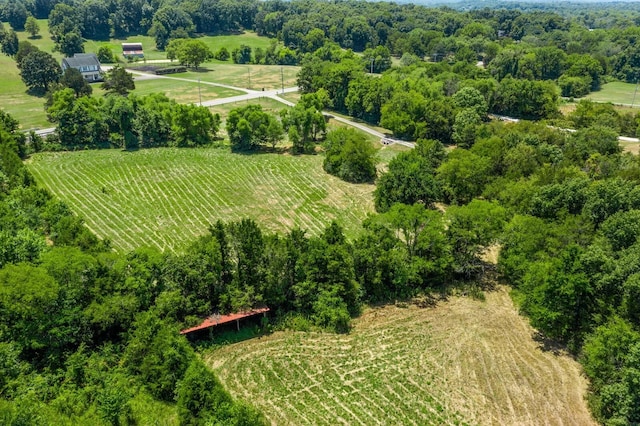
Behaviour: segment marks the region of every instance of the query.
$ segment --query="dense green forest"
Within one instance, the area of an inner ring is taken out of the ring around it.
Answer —
[[[25,27],[28,14],[49,19],[49,28],[59,48],[75,44],[82,51],[82,38],[99,39],[142,33],[152,35],[162,50],[175,40],[207,33],[227,33],[249,29],[278,40],[268,51],[240,49],[230,55],[238,62],[302,64],[298,82],[303,95],[297,106],[275,117],[252,105],[232,110],[225,124],[233,151],[272,148],[287,134],[294,154],[312,153],[321,140],[325,151],[324,170],[354,182],[375,182],[376,213],[364,221],[359,237],[347,241],[338,223],[328,224],[321,235],[309,236],[300,228],[283,235],[265,233],[252,219],[215,223],[183,253],[169,254],[142,247],[129,253],[117,253],[83,226],[81,218],[33,182],[22,161],[38,149],[190,147],[210,144],[221,126],[220,118],[202,107],[179,105],[160,95],[135,97],[124,87],[98,99],[51,63],[46,75],[32,76],[47,97],[47,113],[59,130],[46,142],[32,136],[29,145],[15,119],[0,111],[0,422],[4,424],[146,424],[171,416],[182,424],[262,424],[263,416],[247,404],[231,398],[178,330],[208,315],[268,305],[280,326],[345,332],[366,303],[382,303],[457,286],[477,286],[488,267],[481,253],[495,243],[501,247],[497,272],[513,289],[515,302],[538,330],[576,354],[590,380],[590,404],[596,419],[611,425],[640,423],[640,226],[640,159],[619,149],[617,135],[639,135],[640,115],[584,100],[566,117],[558,111],[559,96],[580,97],[612,78],[635,83],[640,76],[640,12],[637,5],[611,7],[527,5],[467,10],[349,1],[87,1],[3,1],[2,18],[16,31]],[[355,131],[328,132],[321,111],[327,107],[390,129],[397,137],[417,141],[415,149],[399,154],[378,177],[370,147]],[[2,30],[2,50],[26,69],[52,59]],[[490,120],[491,113],[550,123],[505,123]]]

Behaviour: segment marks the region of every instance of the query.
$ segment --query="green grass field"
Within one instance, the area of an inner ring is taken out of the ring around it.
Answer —
[[[155,39],[150,36],[139,35],[127,37],[126,39],[114,39],[102,41],[87,40],[85,43],[85,51],[96,53],[100,47],[105,46],[109,47],[117,56],[119,60],[125,62],[122,53],[121,43],[141,43],[144,51],[146,60],[155,60],[166,59],[166,53],[157,49],[155,43]],[[260,37],[253,32],[246,32],[241,34],[233,35],[207,36],[209,35],[198,36],[198,39],[202,40],[214,52],[225,46],[230,52],[234,49],[242,44],[248,45],[254,48],[259,47],[264,48],[268,47],[271,41],[265,37]]]
[[[13,59],[0,54],[0,107],[19,120],[23,129],[46,128],[52,125],[47,121],[44,109],[44,98],[33,96],[26,93],[26,87],[20,78],[19,71]],[[214,62],[205,65],[213,72],[186,72],[184,77],[229,84],[243,87],[248,84],[248,74],[246,66],[235,65],[228,62]],[[180,102],[197,102],[199,98],[197,85],[185,82],[179,83],[140,81],[137,85],[136,93],[145,94],[156,91],[164,93]],[[122,40],[96,41],[86,40],[84,51],[94,53],[102,46],[109,46],[115,54],[120,56],[122,42],[142,42],[147,60],[166,59],[166,53],[156,49],[154,38],[147,36],[133,36]],[[266,48],[272,40],[257,36],[253,31],[236,35],[208,36],[199,37],[214,51],[225,45],[230,51],[242,44],[248,45],[254,48],[259,47]],[[280,86],[280,67],[251,66],[253,75],[252,87],[276,88]],[[53,52],[54,44],[50,37],[47,20],[38,20],[40,28],[39,37],[31,40],[25,31],[17,32],[20,40],[27,40],[42,50],[53,54],[56,59],[61,60],[63,56],[58,52]],[[232,96],[241,93],[202,85],[201,87],[203,99]],[[295,76],[298,71],[298,67],[284,67],[285,85],[295,85]],[[94,85],[94,95],[100,95],[99,85]]]
[[[249,65],[242,65],[217,62],[219,63],[207,63],[202,65],[203,71],[196,72],[192,71],[170,75],[172,76],[196,80],[199,78],[203,81],[209,81],[233,86],[258,90],[263,89],[268,90],[281,88],[284,80],[284,87],[291,87],[296,85],[297,75],[301,67],[291,66]]]
[[[265,414],[270,425],[532,425],[549,424],[590,426],[595,424],[589,413],[585,399],[587,383],[577,362],[565,354],[546,350],[532,338],[535,332],[518,312],[505,288],[486,294],[486,302],[460,297],[452,297],[432,308],[391,306],[369,309],[355,322],[350,334],[312,333],[287,331],[203,351],[204,359],[234,396],[251,403]]]
[[[617,104],[631,105],[633,102],[635,107],[640,107],[640,93],[636,97],[634,103],[634,95],[636,88],[636,84],[620,82],[611,82],[603,85],[599,91],[593,92],[586,96],[587,99],[591,99],[600,102],[611,102]]]
[[[200,98],[204,101],[214,99],[240,95],[244,93],[239,91],[205,84],[200,84],[193,82],[188,82],[169,79],[146,79],[135,82],[136,89],[132,93],[142,96],[154,93],[163,93],[168,97],[175,100],[180,103],[195,103],[199,102]]]
[[[27,88],[22,81],[14,59],[5,55],[0,55],[0,108],[1,108],[19,120],[23,129],[39,128],[50,127],[51,125],[46,118],[46,114],[44,110],[44,98],[28,95],[26,92]],[[39,20],[40,32],[40,37],[35,39],[30,39],[28,34],[23,31],[17,33],[20,41],[26,40],[43,50],[53,54],[56,59],[60,59],[63,57],[58,53],[52,51],[54,45],[49,35],[48,30],[47,20]]]
[[[204,148],[200,149],[156,149],[125,152],[114,150],[36,154],[28,162],[28,167],[40,185],[47,188],[85,219],[88,227],[100,237],[111,239],[116,250],[129,250],[142,246],[155,246],[163,250],[177,251],[205,232],[210,224],[218,219],[229,221],[249,217],[260,223],[264,230],[285,232],[297,226],[316,234],[334,218],[345,227],[347,235],[353,236],[366,215],[373,211],[372,198],[373,185],[351,185],[323,172],[321,156],[292,156],[284,154],[264,154],[248,155],[232,154],[227,149]]]

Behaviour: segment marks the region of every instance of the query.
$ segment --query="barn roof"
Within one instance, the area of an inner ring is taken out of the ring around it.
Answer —
[[[270,311],[271,308],[265,307],[224,315],[213,315],[205,319],[200,325],[186,329],[181,330],[180,334],[187,334],[196,331],[205,329],[219,325],[230,323],[238,320],[265,313]]]

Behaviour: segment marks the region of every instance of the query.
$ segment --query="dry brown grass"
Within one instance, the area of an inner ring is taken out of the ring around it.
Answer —
[[[622,148],[623,152],[628,152],[634,155],[636,155],[640,154],[640,143],[634,142],[626,142],[620,141],[620,145]]]
[[[524,318],[518,315],[506,288],[500,287],[495,291],[488,293],[484,302],[462,297],[452,297],[433,308],[403,307],[391,306],[367,310],[354,324],[352,332],[346,335],[292,332],[279,332],[269,336],[224,347],[206,355],[206,360],[233,395],[250,402],[262,410],[272,424],[285,425],[321,424],[390,424],[577,425],[594,425],[584,400],[587,384],[578,363],[564,353],[550,349],[534,339],[535,332]]]

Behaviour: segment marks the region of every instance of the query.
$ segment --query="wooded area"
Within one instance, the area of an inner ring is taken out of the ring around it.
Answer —
[[[45,141],[32,134],[28,145],[17,120],[0,110],[0,422],[8,424],[150,424],[174,409],[181,424],[263,424],[263,416],[244,402],[233,400],[178,330],[196,324],[213,312],[230,313],[268,305],[282,326],[345,333],[365,304],[382,303],[477,284],[491,266],[481,256],[488,247],[501,247],[497,272],[510,285],[521,312],[548,338],[567,347],[580,361],[591,384],[589,400],[595,418],[609,425],[640,423],[640,189],[640,157],[621,153],[617,135],[639,135],[640,113],[581,99],[566,116],[559,112],[560,97],[582,97],[612,78],[634,83],[640,78],[640,7],[528,6],[463,11],[369,2],[214,0],[159,2],[116,0],[105,2],[3,1],[1,17],[14,29],[1,31],[2,51],[16,60],[28,88],[46,96],[46,112],[58,130]],[[69,55],[83,50],[82,38],[99,39],[142,33],[154,36],[157,47],[196,69],[213,54],[189,55],[203,46],[184,40],[205,33],[226,33],[250,29],[275,40],[267,50],[243,46],[223,56],[239,63],[302,64],[297,81],[303,96],[296,106],[273,116],[256,104],[234,108],[224,123],[232,151],[274,149],[286,134],[292,154],[312,155],[324,150],[324,170],[350,182],[375,182],[375,214],[364,221],[358,237],[347,240],[339,223],[328,223],[318,236],[297,228],[283,234],[264,233],[259,223],[249,218],[214,223],[182,253],[166,253],[142,247],[124,254],[111,250],[109,241],[99,240],[67,206],[36,185],[22,162],[34,151],[103,148],[193,147],[211,144],[221,127],[221,118],[204,107],[178,104],[159,93],[142,97],[129,94],[134,81],[124,68],[116,67],[106,75],[105,96],[97,99],[73,73],[63,74],[53,56],[17,39],[15,31],[27,26],[27,15],[46,18],[57,49]],[[414,149],[398,154],[384,170],[377,170],[372,146],[355,130],[328,130],[322,111],[327,107],[390,130],[396,137],[417,142]],[[490,120],[490,113],[537,121],[506,123]]]

